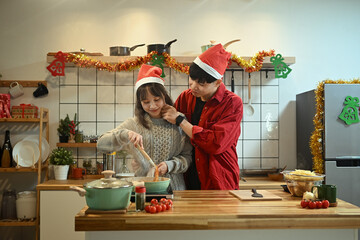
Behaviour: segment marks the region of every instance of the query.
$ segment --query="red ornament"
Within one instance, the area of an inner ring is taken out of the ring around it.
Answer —
[[[48,67],[47,65],[47,69],[51,72],[52,76],[63,76],[65,75],[64,71],[65,67],[65,62],[66,54],[65,54],[60,51],[55,55],[55,61],[54,59]]]

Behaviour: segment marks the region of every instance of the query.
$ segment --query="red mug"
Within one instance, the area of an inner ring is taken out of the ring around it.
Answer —
[[[72,175],[73,175],[73,179],[81,179],[84,177],[82,176],[86,174],[86,169],[82,168],[73,168]]]

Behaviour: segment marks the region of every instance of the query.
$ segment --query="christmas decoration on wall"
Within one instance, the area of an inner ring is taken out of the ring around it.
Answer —
[[[64,76],[65,74],[64,69],[65,71],[65,63],[67,54],[60,51],[55,55],[55,61],[54,59],[48,67],[47,65],[47,69],[51,72],[52,76]]]
[[[347,125],[350,125],[354,123],[358,123],[359,121],[359,115],[358,111],[359,105],[359,99],[356,97],[347,96],[345,99],[344,103],[343,103],[345,106],[342,111],[340,115],[339,114],[339,119],[343,120]]]
[[[55,55],[56,59],[46,68],[51,72],[53,76],[64,76],[64,71],[65,63],[74,63],[76,66],[84,68],[95,68],[99,70],[105,70],[111,72],[132,71],[141,67],[142,64],[153,62],[153,65],[159,66],[159,65],[163,66],[163,63],[170,68],[182,73],[189,74],[189,65],[183,64],[178,62],[167,53],[165,52],[159,55],[154,51],[142,57],[138,57],[134,60],[129,60],[117,63],[111,63],[91,58],[82,53],[63,53],[60,51]],[[253,72],[260,71],[263,65],[264,57],[272,57],[276,55],[274,50],[269,51],[260,51],[253,56],[250,60],[246,60],[233,53],[228,65],[234,62],[239,66],[244,69],[245,72]],[[283,59],[279,53],[277,56],[280,56],[281,60],[275,60],[278,68],[278,77],[286,78],[291,71],[284,62],[282,62]],[[155,55],[159,57],[152,58]]]
[[[152,56],[151,65],[156,66],[160,68],[161,68],[162,72],[161,76],[160,77],[164,78],[165,76],[164,70],[163,66],[164,60],[165,57],[162,55],[158,55],[156,54]]]
[[[291,71],[292,71],[283,61],[284,59],[281,54],[277,54],[276,57],[271,57],[270,60],[273,63],[275,71],[275,77],[278,78],[286,78]]]
[[[319,83],[315,91],[316,107],[316,113],[313,119],[314,130],[310,138],[310,144],[309,142],[311,153],[313,156],[313,171],[320,173],[324,173],[324,166],[323,147],[322,143],[324,128],[323,120],[324,118],[324,84],[360,84],[360,79],[355,79],[350,81],[338,80],[337,81],[331,80],[326,80]]]

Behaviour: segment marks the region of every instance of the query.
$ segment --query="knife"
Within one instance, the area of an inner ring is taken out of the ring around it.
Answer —
[[[255,197],[261,197],[259,198],[263,197],[263,195],[258,193],[256,189],[254,188],[253,187],[251,191],[254,193],[250,196]]]

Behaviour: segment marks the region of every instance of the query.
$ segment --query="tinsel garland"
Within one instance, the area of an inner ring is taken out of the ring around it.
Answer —
[[[65,61],[67,62],[74,63],[76,66],[86,68],[96,68],[99,70],[106,70],[110,72],[121,71],[131,71],[141,67],[141,65],[150,62],[154,54],[158,53],[154,51],[142,57],[138,57],[134,60],[125,61],[121,63],[111,63],[105,62],[91,58],[83,54],[65,53]],[[260,51],[253,57],[248,61],[234,54],[232,56],[229,62],[235,62],[239,66],[243,68],[247,72],[253,72],[261,70],[263,63],[265,57],[275,56],[275,50],[271,50],[267,52],[265,51]],[[189,66],[185,64],[179,63],[167,53],[163,53],[164,59],[164,63],[169,67],[179,72],[189,74]]]
[[[261,51],[259,52],[253,57],[248,61],[244,60],[243,58],[239,57],[234,54],[232,54],[232,56],[231,60],[236,63],[241,67],[247,72],[253,72],[261,70],[263,64],[264,58],[265,57],[270,57],[275,56],[275,50],[271,50],[269,51]]]
[[[322,140],[323,142],[324,123],[323,125],[324,111],[324,84],[360,84],[360,79],[355,79],[351,81],[338,80],[334,81],[335,80],[325,80],[319,83],[315,91],[316,107],[316,113],[313,119],[314,130],[310,138],[310,149],[313,156],[313,171],[320,173],[324,173],[324,166],[323,147]]]

